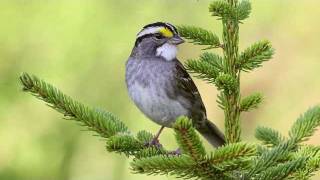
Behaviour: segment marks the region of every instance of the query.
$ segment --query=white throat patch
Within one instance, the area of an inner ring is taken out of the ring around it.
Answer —
[[[177,53],[177,49],[178,50],[176,45],[168,44],[170,43],[166,43],[156,49],[156,55],[159,56],[160,56],[164,58],[168,61],[170,61],[176,58]]]

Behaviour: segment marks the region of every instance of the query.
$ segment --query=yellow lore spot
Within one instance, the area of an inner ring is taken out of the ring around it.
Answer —
[[[172,37],[173,36],[173,32],[169,29],[165,27],[163,28],[161,28],[160,31],[161,34],[166,37]]]

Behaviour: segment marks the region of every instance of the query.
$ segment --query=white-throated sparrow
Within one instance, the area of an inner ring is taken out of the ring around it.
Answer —
[[[171,127],[177,117],[184,115],[191,118],[195,127],[210,143],[216,147],[223,145],[225,142],[224,136],[214,124],[207,119],[205,108],[197,88],[189,75],[181,63],[176,59],[177,50],[177,46],[185,41],[179,35],[176,28],[168,23],[158,22],[144,26],[142,30],[138,33],[134,47],[130,56],[126,64],[126,81],[129,94],[136,105],[148,118],[162,126],[155,138],[156,140],[164,127]]]

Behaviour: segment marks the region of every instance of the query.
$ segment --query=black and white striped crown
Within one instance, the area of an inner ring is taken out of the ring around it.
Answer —
[[[137,38],[141,37],[148,34],[153,34],[158,33],[164,28],[170,31],[171,31],[172,34],[178,34],[177,29],[176,27],[169,23],[159,22],[155,22],[157,23],[152,23],[144,26],[142,30],[138,33]]]

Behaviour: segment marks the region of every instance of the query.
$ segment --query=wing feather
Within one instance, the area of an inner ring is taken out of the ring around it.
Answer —
[[[202,122],[204,121],[201,121],[206,119],[206,110],[199,92],[194,82],[182,64],[182,63],[177,60],[175,60],[174,79],[174,88],[173,86],[175,98],[176,97],[182,97],[187,102],[185,107],[189,109],[190,114],[191,118],[195,120],[197,122]]]

